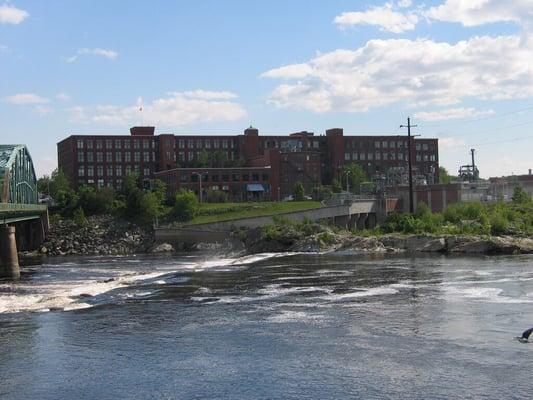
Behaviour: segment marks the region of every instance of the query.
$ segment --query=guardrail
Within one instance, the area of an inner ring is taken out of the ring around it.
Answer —
[[[45,212],[47,209],[47,205],[35,204],[29,204],[9,203],[0,203],[0,212],[13,212],[17,213],[24,212]]]

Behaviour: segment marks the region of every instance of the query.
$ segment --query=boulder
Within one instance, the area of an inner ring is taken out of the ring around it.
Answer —
[[[160,243],[162,244],[158,244],[149,251],[152,253],[157,253],[172,252],[175,250],[174,248],[171,244],[167,243]]]

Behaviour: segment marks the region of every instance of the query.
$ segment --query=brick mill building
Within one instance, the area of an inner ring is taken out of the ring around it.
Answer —
[[[182,188],[188,188],[195,191],[220,190],[227,192],[231,200],[240,201],[253,199],[280,200],[291,194],[294,184],[299,181],[303,183],[308,194],[317,186],[330,184],[333,178],[342,179],[342,169],[347,164],[358,163],[372,180],[399,184],[393,180],[404,179],[407,169],[407,138],[403,136],[345,136],[342,128],[328,129],[323,136],[304,131],[285,135],[260,135],[257,129],[250,127],[239,135],[191,135],[155,134],[155,127],[132,127],[129,135],[72,135],[58,143],[58,164],[68,175],[74,187],[85,185],[107,186],[120,189],[124,176],[130,172],[137,172],[144,182],[156,178],[166,183],[171,194]],[[438,182],[438,139],[412,138],[413,169],[418,180],[429,183]]]

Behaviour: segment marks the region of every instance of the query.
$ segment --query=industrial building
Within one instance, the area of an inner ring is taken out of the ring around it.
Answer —
[[[74,187],[85,185],[109,186],[120,190],[124,176],[132,171],[137,172],[144,181],[158,178],[164,181],[172,192],[184,187],[189,188],[199,194],[210,189],[226,191],[231,200],[280,200],[291,194],[295,183],[301,181],[309,194],[315,186],[330,184],[333,178],[341,180],[343,167],[347,164],[357,163],[364,169],[369,179],[379,184],[387,185],[405,183],[408,169],[408,140],[406,136],[346,136],[341,128],[328,129],[323,136],[305,131],[284,135],[259,135],[259,130],[251,127],[239,135],[191,135],[155,134],[155,127],[132,127],[129,135],[72,135],[58,143],[58,164],[68,175]],[[412,161],[416,181],[431,184],[438,181],[439,164],[437,139],[411,138]]]

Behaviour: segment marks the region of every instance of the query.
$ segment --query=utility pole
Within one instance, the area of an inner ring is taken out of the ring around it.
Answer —
[[[414,212],[413,193],[413,188],[412,165],[412,160],[411,127],[417,127],[417,125],[411,125],[409,116],[407,120],[407,125],[400,125],[400,128],[408,127],[408,161],[409,183],[409,209],[411,214],[415,213]]]
[[[473,181],[476,182],[477,180],[476,168],[475,163],[475,149],[471,149],[472,167],[472,173]]]
[[[202,203],[202,196],[203,198],[202,191],[202,173],[194,172],[193,175],[197,175],[199,179],[199,202]],[[207,173],[206,174],[207,176]]]

